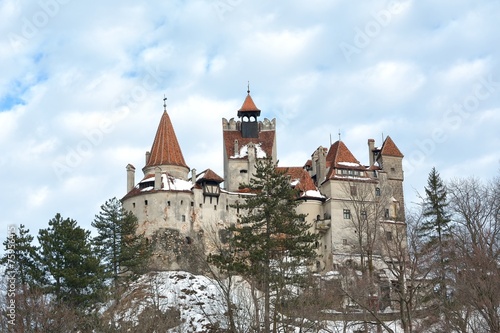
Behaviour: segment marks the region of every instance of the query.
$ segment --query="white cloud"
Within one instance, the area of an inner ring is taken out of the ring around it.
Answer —
[[[373,138],[379,143],[382,134],[391,136],[409,161],[425,146],[436,128],[443,127],[446,111],[472,94],[480,79],[500,80],[497,13],[500,9],[499,2],[440,2],[404,1],[404,6],[379,33],[348,62],[338,47],[341,42],[352,42],[357,28],[364,29],[389,2],[375,1],[360,6],[356,2],[328,1],[301,2],[227,1],[230,6],[221,16],[210,1],[136,3],[132,1],[89,3],[73,1],[61,5],[45,25],[37,27],[29,38],[22,35],[23,24],[43,9],[39,3],[0,1],[0,30],[6,38],[0,41],[0,108],[6,110],[0,112],[0,157],[4,186],[13,190],[5,201],[2,221],[21,223],[36,231],[59,211],[87,226],[105,199],[124,196],[125,187],[125,164],[132,163],[139,170],[144,166],[144,152],[150,148],[163,110],[163,94],[168,97],[168,109],[187,164],[200,171],[209,167],[222,176],[222,139],[221,118],[233,118],[244,100],[248,79],[255,103],[262,111],[262,118],[277,118],[278,157],[281,165],[302,165],[319,145],[328,146],[330,133],[335,141],[339,128],[346,144],[361,162],[367,163],[366,139]],[[434,165],[447,176],[466,176],[474,174],[487,178],[498,173],[497,162],[500,90],[496,87],[456,128],[446,130],[447,139],[434,144],[432,151],[424,152],[414,171],[406,173],[407,195],[412,197],[413,188],[422,188],[429,170]],[[7,37],[14,32],[27,40],[23,45],[14,48]],[[53,166],[55,162],[66,163],[67,171],[60,180]],[[89,142],[91,151],[80,155],[70,155]],[[29,160],[36,160],[35,172]],[[110,121],[103,129],[102,121]],[[474,168],[466,167],[474,161]]]

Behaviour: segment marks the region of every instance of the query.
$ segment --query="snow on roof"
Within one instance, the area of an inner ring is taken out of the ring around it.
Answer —
[[[174,191],[190,191],[194,185],[189,181],[176,178],[168,174],[164,173],[161,176],[162,187],[161,190]],[[154,182],[155,176],[147,175],[145,179],[142,180],[138,183]],[[152,186],[147,186],[149,187],[142,188],[140,192],[145,192],[153,190],[155,188]],[[134,188],[139,189],[139,185]]]
[[[254,145],[256,150],[256,157],[259,158],[266,158],[267,156],[265,152],[262,148],[262,143],[259,143]],[[248,156],[248,145],[243,145],[240,149],[239,154],[231,156],[230,158],[243,158],[247,156]]]
[[[338,165],[347,166],[352,166],[350,167],[354,166],[355,167],[360,166],[360,163],[346,162],[337,162]]]
[[[306,192],[302,193],[301,197],[319,198],[323,199],[326,198],[325,196],[321,194],[318,190],[307,190]]]
[[[193,184],[189,181],[184,180],[175,178],[171,176],[167,176],[166,174],[162,174],[163,191],[164,190],[185,191],[190,191],[193,186]]]

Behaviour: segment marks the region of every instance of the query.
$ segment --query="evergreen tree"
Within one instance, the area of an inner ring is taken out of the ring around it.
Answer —
[[[49,228],[39,230],[38,238],[40,245],[40,260],[46,273],[48,291],[54,293],[58,300],[62,301],[74,306],[84,307],[90,305],[98,299],[102,286],[102,269],[98,257],[93,253],[90,240],[90,232],[77,226],[77,221],[68,218],[64,220],[58,212],[54,218],[49,221]]]
[[[138,220],[131,212],[126,212],[123,208],[120,201],[115,198],[108,200],[101,206],[101,210],[92,223],[92,226],[97,229],[98,234],[94,239],[94,243],[100,256],[104,263],[106,276],[112,279],[114,288],[116,289],[121,278],[126,276],[130,277],[144,272],[147,267],[148,261],[151,254],[150,247],[144,236],[137,234]]]
[[[270,307],[271,293],[275,296],[275,311],[273,316],[276,320],[279,299],[285,284],[300,283],[304,275],[304,269],[316,255],[313,244],[318,237],[308,231],[310,227],[305,221],[304,215],[296,213],[295,209],[298,205],[297,194],[290,185],[290,180],[287,175],[276,170],[276,166],[271,159],[257,160],[256,167],[256,172],[251,179],[249,184],[242,184],[242,186],[249,189],[252,194],[245,197],[245,201],[237,207],[244,210],[239,224],[226,229],[232,236],[229,240],[229,246],[226,252],[210,256],[208,260],[223,270],[243,275],[259,284],[264,294],[264,328],[268,333],[270,326]],[[277,321],[273,320],[274,329]]]
[[[40,268],[39,263],[38,248],[32,244],[34,238],[29,233],[29,229],[26,229],[24,225],[21,224],[17,231],[10,235],[10,237],[3,242],[5,252],[3,257],[0,260],[0,264],[6,266],[6,270],[5,273],[10,276],[15,276],[18,283],[32,287],[38,285],[43,284],[43,274]]]
[[[440,312],[445,314],[446,323],[449,323],[448,314],[448,308],[449,304],[447,286],[447,265],[449,261],[449,257],[447,249],[447,244],[451,237],[450,214],[448,210],[447,190],[439,174],[433,166],[428,178],[427,185],[425,189],[426,196],[423,203],[423,222],[418,230],[418,234],[423,237],[426,250],[429,254],[431,269],[437,273],[432,275]]]
[[[440,247],[444,240],[444,238],[450,234],[450,215],[447,209],[448,205],[447,196],[447,190],[439,174],[434,167],[429,174],[425,191],[426,196],[423,205],[423,214],[425,221],[419,229],[419,234],[427,239],[429,243],[438,243]]]

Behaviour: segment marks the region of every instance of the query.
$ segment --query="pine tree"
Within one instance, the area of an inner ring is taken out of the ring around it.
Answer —
[[[143,235],[137,234],[138,219],[130,212],[126,212],[123,208],[120,201],[115,198],[106,201],[101,207],[101,212],[95,218],[91,225],[97,229],[98,234],[94,239],[94,243],[105,266],[106,275],[112,279],[115,290],[117,290],[119,284],[119,280],[127,276],[132,277],[143,272],[147,267],[148,261],[151,254],[150,247]]]
[[[419,234],[427,239],[429,243],[434,243],[436,242],[441,246],[444,240],[444,238],[450,234],[450,215],[447,209],[448,205],[447,196],[447,190],[439,174],[433,167],[428,177],[427,186],[425,189],[426,196],[423,205],[423,215],[425,220],[419,230]]]
[[[448,322],[447,314],[448,298],[446,274],[448,260],[447,249],[447,244],[451,235],[451,228],[450,224],[451,220],[449,210],[448,212],[447,190],[439,174],[433,166],[428,178],[427,185],[425,189],[426,196],[423,203],[423,216],[424,220],[421,226],[418,230],[418,234],[424,239],[424,244],[426,244],[427,252],[431,254],[431,265],[435,266],[436,273],[433,279],[437,294],[439,298],[438,303],[440,307],[440,312],[444,312],[446,317],[446,322]]]
[[[24,225],[21,224],[18,229],[7,239],[3,243],[5,251],[4,255],[0,260],[0,264],[6,266],[6,270],[5,273],[16,277],[18,283],[32,287],[43,284],[43,274],[40,268],[39,256],[37,252],[39,248],[32,244],[34,238],[29,233],[29,229],[26,229]]]
[[[249,189],[252,194],[245,197],[245,201],[237,207],[246,212],[241,215],[240,224],[226,229],[232,236],[229,240],[229,246],[226,252],[210,256],[209,261],[223,270],[242,275],[258,283],[264,294],[264,327],[267,333],[270,327],[270,306],[271,294],[275,294],[277,303],[284,284],[300,283],[304,275],[304,269],[316,255],[313,244],[318,237],[308,231],[310,227],[305,221],[304,215],[296,213],[295,209],[299,203],[296,199],[296,192],[291,188],[289,179],[286,174],[277,171],[276,166],[271,159],[257,160],[256,167],[256,172],[251,179],[249,184],[242,184],[242,186]],[[277,314],[275,306],[274,319]]]
[[[40,245],[40,260],[47,276],[47,290],[55,295],[58,300],[65,302],[73,306],[84,307],[91,305],[100,295],[103,280],[102,275],[102,269],[99,258],[93,253],[90,240],[90,232],[77,226],[77,221],[68,218],[64,220],[58,212],[54,218],[49,221],[49,228],[39,230],[38,238]]]

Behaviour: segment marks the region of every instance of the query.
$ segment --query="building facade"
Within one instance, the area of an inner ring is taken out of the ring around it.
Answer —
[[[127,165],[127,193],[122,199],[123,207],[137,216],[139,223],[138,232],[143,233],[154,245],[152,265],[154,269],[202,271],[200,258],[214,251],[219,244],[224,242],[224,227],[237,223],[240,212],[237,203],[243,201],[248,194],[240,187],[240,183],[248,183],[254,172],[256,159],[270,158],[277,162],[276,129],[276,119],[259,119],[262,111],[256,107],[249,90],[242,106],[236,113],[237,119],[222,119],[224,173],[222,178],[209,168],[199,172],[187,166],[165,105],[151,149],[146,155],[143,176],[136,183],[135,166]],[[405,236],[402,154],[392,139],[388,137],[377,147],[373,139],[368,139],[368,165],[361,164],[353,155],[342,140],[337,141],[327,148],[321,146],[313,151],[309,159],[305,158],[302,166],[278,167],[290,176],[290,185],[298,190],[298,213],[304,213],[312,231],[321,235],[316,245],[318,256],[314,269],[319,272],[326,272],[346,263],[368,264],[381,271],[390,254],[396,240]]]

